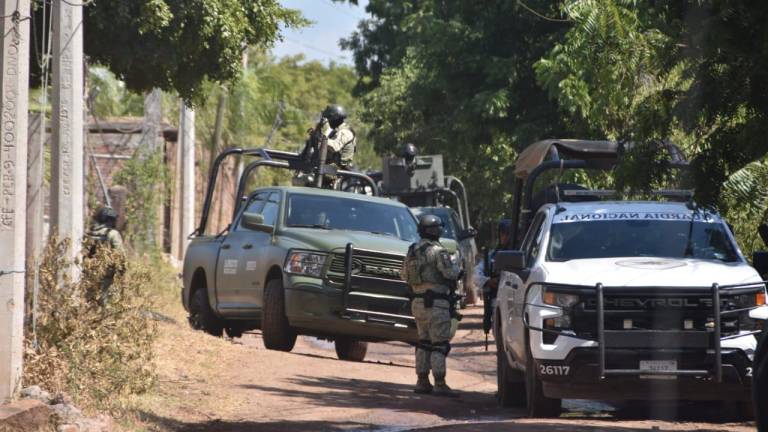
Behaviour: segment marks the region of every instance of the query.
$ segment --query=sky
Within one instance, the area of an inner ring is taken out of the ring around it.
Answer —
[[[351,52],[342,50],[339,46],[339,40],[348,36],[355,30],[359,21],[367,16],[365,10],[368,0],[359,0],[359,7],[345,3],[335,3],[330,0],[280,0],[281,4],[286,7],[299,10],[314,24],[299,30],[284,30],[284,42],[277,42],[272,51],[275,56],[280,57],[302,53],[310,60],[318,60],[327,65],[332,60],[338,63],[352,65],[353,61]]]

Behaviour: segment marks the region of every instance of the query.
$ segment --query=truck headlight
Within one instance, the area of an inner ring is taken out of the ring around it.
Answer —
[[[556,306],[564,308],[569,308],[579,303],[579,295],[561,293],[545,290],[543,296],[543,300],[545,304]]]
[[[578,295],[562,293],[550,291],[545,288],[543,295],[543,302],[548,305],[559,307],[563,314],[559,317],[544,319],[544,328],[556,330],[572,329],[571,308],[579,303],[580,299]],[[545,334],[545,343],[554,343],[555,335],[549,334]]]
[[[294,251],[289,254],[284,269],[286,273],[303,275],[315,277],[321,277],[324,264],[326,259],[326,255],[311,252],[301,251]]]

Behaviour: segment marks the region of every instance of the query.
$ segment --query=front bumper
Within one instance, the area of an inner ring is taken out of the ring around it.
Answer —
[[[741,349],[722,349],[722,382],[717,382],[713,377],[668,377],[612,376],[600,378],[599,350],[595,348],[579,348],[573,350],[563,361],[543,360],[535,360],[533,367],[542,381],[544,394],[552,398],[617,400],[717,400],[748,401],[751,395],[751,361]],[[633,350],[612,349],[606,351],[606,359],[612,368],[623,369],[638,369],[641,360],[676,360],[679,369],[705,369],[714,363],[713,353],[702,356],[700,351],[670,350]]]
[[[286,312],[290,325],[302,334],[321,337],[350,336],[369,341],[395,341],[414,342],[418,339],[414,320],[390,319],[385,316],[374,316],[362,313],[351,313],[344,307],[344,289],[331,286],[321,279],[287,274],[284,278]]]

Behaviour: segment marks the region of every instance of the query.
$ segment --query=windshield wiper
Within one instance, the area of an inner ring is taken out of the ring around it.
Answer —
[[[366,233],[377,235],[392,237],[399,238],[396,234],[390,233],[389,232],[373,231],[357,229],[348,229],[345,231],[352,231]]]
[[[321,224],[291,224],[293,225],[288,225],[289,227],[294,228],[313,228],[318,229],[331,230],[332,228],[326,226]]]
[[[397,237],[395,234],[387,232],[371,231],[367,231],[370,232],[372,234],[385,236],[392,237]]]

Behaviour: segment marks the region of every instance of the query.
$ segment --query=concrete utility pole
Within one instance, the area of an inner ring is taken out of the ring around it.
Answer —
[[[30,0],[0,0],[3,42],[0,51],[0,99],[2,103],[2,138],[0,142],[0,228],[0,308],[0,401],[8,401],[19,390],[21,379],[23,344],[25,231],[26,227],[26,186],[28,107]]]
[[[144,148],[143,150],[149,154],[153,154],[158,148],[158,138],[160,134],[160,129],[162,121],[162,93],[160,89],[155,88],[150,92],[145,95],[144,104],[144,127],[142,144]]]
[[[181,226],[180,245],[181,257],[185,254],[188,241],[187,237],[191,234],[195,227],[195,123],[195,112],[182,101],[180,111],[180,135],[181,159],[180,163],[182,184],[181,189]]]
[[[162,91],[156,88],[145,95],[144,104],[144,113],[143,136],[139,153],[142,157],[153,157],[157,151],[161,149],[158,144],[158,140],[161,131],[162,115]],[[147,224],[146,241],[146,245],[154,245],[160,247],[162,244],[162,232],[158,232],[158,227],[163,219],[163,208],[159,207],[152,223]],[[155,193],[162,193],[158,187]]]
[[[27,189],[27,203],[26,256],[27,268],[36,271],[36,262],[42,252],[44,235],[44,207],[45,203],[44,188],[44,175],[45,171],[44,156],[44,143],[46,135],[45,126],[45,113],[42,112],[30,119],[30,128],[32,132],[28,138]]]
[[[53,33],[52,75],[53,79],[52,118],[51,196],[51,233],[57,235],[61,239],[72,239],[71,257],[75,258],[79,252],[84,229],[83,201],[84,197],[83,176],[84,163],[83,120],[84,113],[83,42],[82,0],[54,0],[52,9]],[[73,265],[70,269],[70,276],[77,278],[77,267]]]

